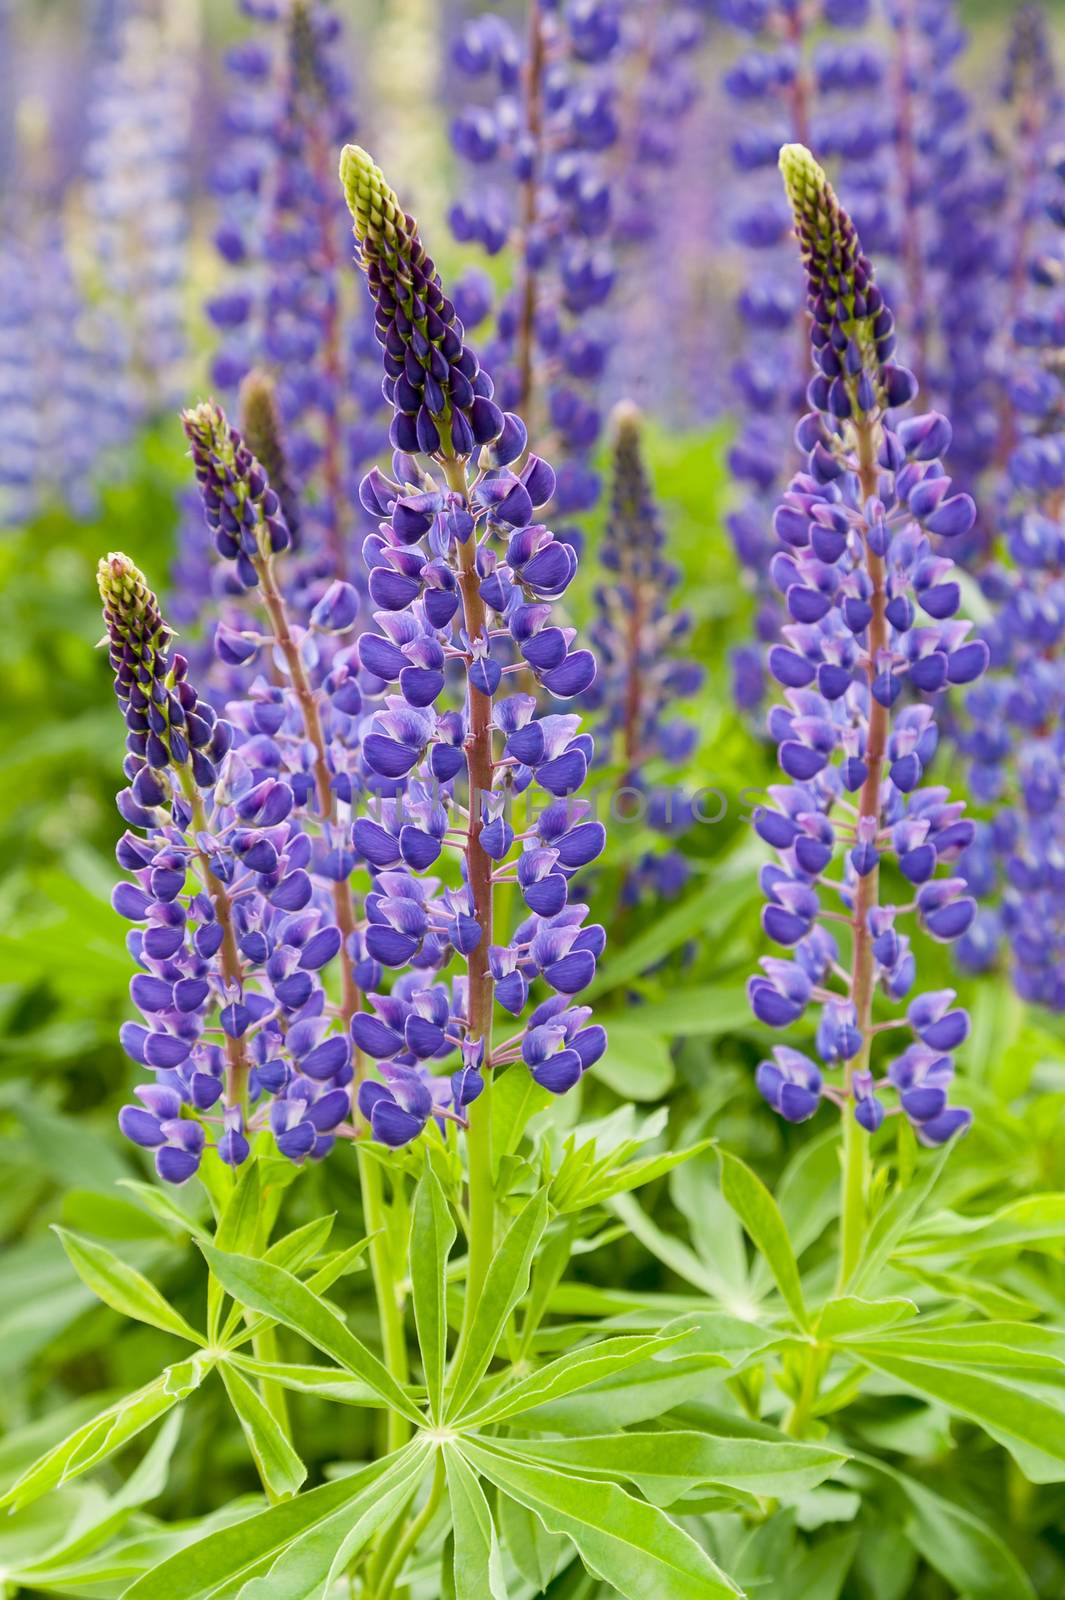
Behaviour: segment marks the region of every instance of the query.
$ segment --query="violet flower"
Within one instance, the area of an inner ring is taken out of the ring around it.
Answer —
[[[690,758],[697,738],[694,725],[674,715],[679,702],[697,693],[705,677],[701,665],[684,652],[692,624],[688,614],[673,604],[682,574],[665,556],[666,537],[642,456],[640,414],[632,404],[623,403],[614,410],[611,505],[598,553],[605,577],[595,590],[597,616],[590,631],[600,668],[584,704],[598,712],[598,729],[606,757],[618,768],[617,797],[628,793],[650,825],[666,835],[682,831],[691,819],[690,804],[674,785],[654,783],[655,763],[674,770]],[[683,886],[687,869],[683,855],[651,852],[637,861],[626,879],[626,892],[635,893],[644,888],[673,897]]]
[[[793,957],[767,957],[749,989],[754,1014],[770,1027],[791,1028],[812,1002],[821,1008],[815,1043],[821,1066],[788,1048],[758,1068],[758,1088],[781,1115],[801,1121],[828,1097],[871,1132],[885,1116],[884,1093],[892,1088],[923,1143],[941,1143],[969,1123],[970,1114],[946,1104],[954,1049],[967,1037],[968,1019],[948,991],[917,994],[902,1017],[874,1021],[875,992],[898,1005],[916,983],[917,965],[901,920],[912,913],[935,940],[954,941],[971,925],[976,908],[961,877],[936,875],[939,866],[951,867],[974,836],[972,825],[942,787],[921,787],[938,738],[930,696],[979,677],[989,657],[984,642],[967,640],[970,624],[956,619],[961,592],[938,542],[964,536],[976,516],[970,497],[954,493],[939,461],[950,442],[950,424],[940,413],[898,417],[917,387],[912,373],[894,363],[894,323],[851,222],[808,150],[791,144],[779,158],[805,264],[815,374],[797,438],[808,459],[783,498],[773,524],[780,543],[771,571],[791,618],[768,660],[785,696],[768,720],[788,783],[771,789],[772,804],[757,811],[754,826],[778,858],[763,870],[765,932]],[[916,1038],[877,1075],[872,1058],[875,1035],[903,1027]],[[891,861],[913,894],[906,904],[881,902],[881,860]],[[835,929],[848,932],[841,951]]]
[[[434,1110],[422,1063],[458,1051],[452,1089],[456,1109],[477,1100],[495,1069],[522,1060],[539,1083],[558,1094],[571,1087],[605,1050],[605,1032],[574,999],[591,981],[606,938],[602,928],[585,925],[587,906],[569,903],[568,879],[601,852],[605,832],[577,798],[593,752],[576,715],[538,715],[533,695],[502,692],[527,667],[556,701],[582,695],[594,678],[595,662],[552,617],[551,601],[566,590],[577,568],[575,553],[533,518],[554,493],[554,473],[526,447],[526,429],[517,416],[502,411],[411,219],[365,151],[349,145],[341,157],[341,177],[372,299],[392,406],[393,477],[374,469],[362,482],[361,500],[379,521],[364,547],[378,631],[357,641],[362,668],[394,687],[363,738],[365,764],[383,780],[407,784],[403,794],[382,801],[354,825],[354,845],[375,876],[367,907],[366,953],[402,977],[352,1018],[356,1046],[379,1063],[380,1079],[362,1083],[358,1103],[381,1141],[400,1145],[418,1133]],[[546,797],[546,807],[518,837],[508,817],[510,799],[535,784]],[[514,931],[501,920],[497,890],[515,883],[529,912]],[[502,1043],[492,1040],[495,1005],[523,1020]],[[447,849],[459,855],[461,881],[428,874]],[[449,984],[435,978],[455,955],[466,969]],[[548,995],[527,1015],[531,986],[541,980]]]
[[[111,53],[96,72],[88,102],[88,133],[85,150],[85,204],[89,243],[102,298],[112,316],[111,366],[123,369],[133,390],[133,413],[139,418],[157,415],[176,404],[183,388],[186,351],[184,296],[188,275],[189,173],[194,93],[192,34],[179,26],[168,32],[157,18],[131,14],[122,18]]]
[[[1058,157],[1041,182],[1050,237],[1029,223],[1034,248],[1028,262],[1027,288],[1010,332],[1010,377],[1005,393],[1012,446],[994,508],[996,543],[979,579],[993,614],[983,633],[990,649],[992,672],[968,697],[958,742],[969,761],[973,798],[993,809],[960,864],[972,890],[986,903],[958,947],[959,962],[969,970],[986,971],[1006,952],[1014,988],[1027,1001],[1065,1010],[1065,877],[1062,872],[1065,781],[1065,680],[1060,663],[1065,634],[1065,536],[1061,526],[1065,497],[1065,401],[1059,357],[1065,335],[1061,230],[1065,225],[1065,163]]]
[[[274,378],[293,491],[303,505],[300,525],[289,528],[301,556],[298,572],[312,605],[333,578],[351,575],[352,509],[358,474],[368,455],[365,421],[381,408],[379,392],[365,380],[365,328],[360,305],[350,304],[342,268],[345,232],[334,189],[335,150],[352,133],[351,88],[342,60],[343,37],[339,19],[329,0],[296,0],[284,8],[245,7],[261,27],[228,51],[227,66],[234,86],[223,113],[227,144],[212,178],[223,209],[214,242],[230,269],[228,280],[207,306],[222,339],[211,368],[220,391],[233,392],[252,368],[262,368]]]
[[[559,516],[581,513],[597,502],[600,484],[590,460],[603,423],[595,392],[606,369],[610,342],[603,312],[618,276],[612,248],[613,202],[609,161],[620,139],[616,76],[622,45],[621,8],[612,0],[562,8],[545,0],[528,0],[525,40],[503,19],[490,13],[467,22],[455,41],[451,61],[470,83],[473,98],[452,123],[452,145],[479,177],[452,207],[449,221],[460,242],[477,242],[492,256],[513,239],[518,258],[517,284],[499,309],[495,340],[486,354],[499,377],[502,400],[525,417],[535,439],[550,435],[561,465],[556,478],[554,509]]]
[[[789,247],[790,219],[775,182],[778,151],[787,140],[808,144],[845,162],[846,170],[865,168],[892,136],[889,119],[877,109],[886,72],[881,49],[849,33],[863,28],[871,15],[868,0],[818,0],[807,6],[785,0],[736,0],[725,7],[725,20],[753,41],[725,72],[722,85],[736,115],[730,150],[738,179],[731,225],[732,237],[742,252],[741,288],[736,301],[743,343],[731,372],[734,403],[742,421],[728,454],[728,465],[745,498],[728,516],[727,524],[737,556],[755,598],[755,643],[739,648],[733,659],[733,687],[740,708],[753,712],[765,694],[764,653],[779,633],[780,607],[767,576],[774,545],[766,533],[772,508],[801,459],[791,442],[794,424],[802,411],[806,369],[806,332],[801,290]],[[855,191],[863,201],[862,227],[882,226],[883,198],[860,187]]]
[[[133,1141],[155,1151],[156,1168],[163,1179],[180,1184],[196,1173],[206,1147],[231,1166],[243,1163],[259,1130],[270,1131],[279,1151],[293,1160],[324,1155],[350,1114],[350,1038],[336,1023],[320,974],[339,952],[340,935],[323,914],[311,874],[312,843],[295,815],[295,793],[249,742],[242,754],[233,748],[233,728],[198,696],[145,579],[125,555],[112,554],[100,562],[99,580],[117,696],[127,725],[126,787],[117,800],[129,828],[118,844],[118,861],[130,877],[116,887],[112,904],[134,927],[127,942],[138,969],[129,989],[144,1022],[124,1024],[120,1034],[126,1054],[155,1075],[120,1113],[120,1126]]]

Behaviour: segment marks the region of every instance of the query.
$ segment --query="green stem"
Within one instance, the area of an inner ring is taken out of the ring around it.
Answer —
[[[469,1212],[468,1249],[463,1318],[452,1370],[457,1371],[470,1336],[476,1311],[495,1249],[495,1195],[492,1165],[491,1128],[491,1104],[492,1074],[487,1072],[483,1093],[469,1106],[466,1138],[468,1170]]]
[[[290,1444],[295,1445],[288,1409],[286,1392],[281,1385],[272,1380],[262,1379],[260,1385],[263,1400],[284,1436]],[[263,1363],[276,1363],[279,1355],[276,1326],[268,1326],[253,1334],[251,1343],[254,1357]]]
[[[356,1148],[365,1223],[371,1241],[368,1251],[376,1298],[385,1364],[392,1376],[401,1384],[407,1383],[409,1372],[405,1327],[389,1245],[381,1169],[379,1162],[357,1143]],[[406,1443],[410,1432],[409,1422],[401,1414],[389,1411],[385,1430],[387,1452],[391,1453]]]
[[[802,1439],[817,1401],[823,1369],[823,1355],[819,1346],[813,1344],[806,1350],[798,1395],[785,1424],[784,1430],[791,1438]]]
[[[860,1260],[866,1224],[866,1199],[871,1169],[868,1137],[855,1119],[852,1106],[849,1102],[843,1109],[842,1169],[841,1188],[840,1255],[836,1293],[841,1293],[850,1280]]]
[[[375,1600],[388,1600],[394,1590],[396,1582],[408,1557],[414,1550],[433,1517],[441,1501],[445,1483],[445,1465],[442,1451],[438,1451],[432,1484],[426,1501],[418,1515],[412,1520],[403,1536],[399,1541],[374,1591]]]

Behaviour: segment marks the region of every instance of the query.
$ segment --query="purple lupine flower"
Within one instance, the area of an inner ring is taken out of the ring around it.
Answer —
[[[983,630],[991,655],[992,673],[969,694],[958,743],[970,762],[970,783],[976,802],[995,808],[959,865],[971,891],[987,902],[959,944],[959,961],[970,970],[985,971],[1006,952],[1014,988],[1025,1000],[1065,1010],[1065,881],[1061,871],[1065,782],[1065,681],[1060,662],[1065,633],[1065,535],[1061,526],[1065,492],[1065,396],[1059,359],[1063,336],[1061,228],[1065,225],[1065,165],[1059,157],[1041,176],[1046,230],[1032,220],[1027,286],[1010,331],[1010,379],[1005,392],[1012,446],[993,509],[995,545],[979,579],[993,616]]]
[[[182,394],[186,348],[184,290],[188,275],[189,193],[195,68],[190,30],[167,31],[159,18],[130,13],[116,31],[113,48],[96,73],[88,100],[84,192],[90,252],[112,319],[111,365],[123,371],[131,392],[131,410],[138,419],[168,411]]]
[[[618,793],[629,793],[649,824],[665,833],[682,831],[691,818],[690,802],[668,783],[668,773],[687,761],[696,744],[696,727],[675,714],[704,681],[702,667],[684,652],[692,619],[672,603],[682,575],[665,557],[666,538],[642,456],[640,413],[627,401],[614,409],[611,509],[598,553],[605,575],[595,592],[597,615],[589,634],[600,668],[584,703],[599,713],[598,729],[607,759],[616,765]],[[647,852],[626,876],[625,894],[635,897],[645,888],[675,896],[687,879],[683,856]],[[543,630],[521,647],[525,660],[543,659],[559,630]],[[667,785],[656,784],[653,767],[665,763]]]
[[[1056,80],[1053,46],[1049,36],[1046,16],[1040,4],[1021,4],[1014,15],[1001,91],[1011,121],[1001,177],[1005,200],[999,226],[998,263],[1004,290],[992,334],[1007,330],[1007,339],[991,339],[990,348],[999,354],[998,368],[993,374],[998,405],[991,455],[996,472],[1003,474],[1021,434],[1011,378],[1015,351],[1019,320],[1022,315],[1033,255],[1038,251],[1040,226],[1046,204],[1053,194],[1051,149],[1062,134],[1062,96]]]
[[[621,137],[616,74],[624,48],[621,7],[613,0],[557,8],[546,0],[529,0],[524,41],[503,18],[490,14],[467,21],[455,41],[451,57],[474,97],[452,121],[452,144],[475,175],[449,212],[452,230],[461,242],[477,241],[489,255],[497,255],[516,234],[519,263],[516,287],[499,308],[495,337],[486,355],[499,378],[501,399],[525,418],[535,439],[549,433],[559,462],[553,510],[565,516],[588,510],[598,498],[599,479],[589,461],[602,425],[596,393],[610,350],[603,309],[615,286],[613,197],[609,161]]]
[[[311,875],[312,843],[296,814],[295,790],[273,774],[265,739],[235,748],[233,727],[198,696],[145,579],[125,556],[114,553],[100,562],[99,577],[117,697],[127,726],[126,788],[118,797],[119,812],[130,826],[118,844],[118,861],[129,876],[114,890],[114,910],[134,925],[127,942],[138,968],[129,989],[143,1020],[122,1025],[121,1041],[128,1056],[155,1076],[120,1113],[120,1127],[134,1142],[154,1151],[160,1177],[178,1184],[193,1176],[209,1144],[227,1164],[238,1165],[250,1155],[250,1138],[269,1127],[283,1153],[295,1158],[324,1155],[342,1126],[350,1133],[351,1046],[346,1026],[338,1028],[320,976],[339,949],[340,935],[327,921]]]
[[[915,911],[926,933],[947,942],[964,934],[977,909],[960,877],[936,877],[938,867],[952,868],[974,832],[943,788],[921,786],[938,738],[930,697],[949,685],[971,683],[987,665],[987,646],[968,639],[969,624],[955,619],[961,596],[939,543],[968,533],[976,513],[970,498],[953,493],[939,458],[950,442],[950,424],[938,413],[898,416],[917,389],[913,374],[894,362],[895,326],[853,225],[809,151],[793,144],[779,158],[805,268],[815,374],[807,391],[812,408],[797,429],[808,466],[792,480],[774,521],[780,544],[771,569],[791,619],[768,661],[785,697],[768,715],[788,784],[771,789],[772,804],[756,812],[755,827],[777,855],[763,870],[765,932],[793,958],[767,958],[749,989],[755,1015],[772,1027],[791,1027],[811,1001],[821,1007],[815,1046],[826,1069],[840,1070],[842,1082],[827,1082],[793,1061],[762,1064],[758,1084],[782,1115],[804,1118],[817,1094],[852,1109],[862,1127],[872,1130],[881,1118],[880,1096],[891,1086],[924,1142],[939,1142],[968,1122],[967,1112],[943,1120],[941,1101],[907,1094],[914,1055],[900,1056],[884,1076],[873,1076],[874,1032],[906,1025],[935,1056],[935,1086],[942,1089],[953,1071],[952,1052],[967,1034],[968,1022],[949,991],[916,996],[903,1019],[874,1023],[875,991],[896,1004],[908,997],[917,967],[901,919]],[[891,859],[914,890],[909,905],[880,903],[881,859]],[[847,949],[836,945],[834,926],[848,929]],[[928,1076],[922,1055],[912,1077]],[[834,896],[844,909],[824,906]]]
[[[728,465],[745,498],[726,517],[733,548],[755,600],[755,643],[742,646],[733,659],[733,691],[741,709],[752,713],[761,705],[767,686],[764,655],[779,633],[782,612],[767,573],[774,546],[769,530],[772,510],[802,458],[793,442],[793,428],[803,410],[807,367],[805,310],[790,245],[791,221],[775,178],[780,145],[791,139],[837,158],[858,177],[853,189],[859,201],[868,198],[865,176],[892,133],[890,118],[879,108],[886,74],[882,51],[859,33],[871,19],[868,0],[843,6],[820,0],[805,6],[777,0],[751,5],[738,1],[725,6],[724,19],[752,41],[724,73],[723,89],[737,116],[728,137],[737,178],[730,231],[742,254],[741,287],[735,301],[743,344],[731,368],[733,403],[742,421],[728,452]],[[861,217],[863,235],[871,232],[884,203],[874,192]]]
[[[328,0],[296,0],[283,7],[245,6],[260,26],[228,50],[226,60],[232,86],[223,115],[225,142],[212,179],[220,206],[215,244],[228,268],[227,277],[206,308],[221,338],[211,370],[221,392],[231,395],[253,367],[272,375],[286,442],[288,475],[302,507],[298,525],[289,523],[294,545],[301,551],[299,573],[311,605],[332,578],[351,576],[352,507],[358,475],[368,455],[366,421],[380,411],[380,393],[365,381],[365,317],[348,290],[343,272],[345,229],[335,201],[333,168],[336,148],[354,133],[350,82],[342,64],[343,38],[338,15]],[[277,493],[288,503],[281,481],[276,481]]]
[[[96,483],[107,455],[125,442],[138,414],[128,375],[115,366],[112,318],[87,304],[72,273],[63,223],[56,217],[35,216],[27,196],[25,206],[15,203],[0,257],[0,397],[5,413],[5,446],[0,462],[0,528],[25,524],[55,501],[77,518],[94,515],[98,502]]]
[[[449,1092],[427,1065],[457,1051],[461,1063],[449,1080],[453,1108],[475,1100],[488,1072],[521,1059],[544,1087],[563,1093],[603,1054],[606,1037],[570,999],[590,984],[606,939],[602,928],[584,923],[588,907],[568,901],[569,878],[602,850],[603,833],[577,797],[594,751],[575,714],[538,715],[534,695],[506,691],[529,669],[555,701],[575,698],[589,687],[596,665],[567,630],[553,629],[550,601],[565,592],[576,570],[576,555],[533,517],[554,493],[554,471],[527,448],[526,428],[517,416],[501,410],[410,217],[366,152],[349,145],[341,157],[341,179],[353,218],[359,260],[370,288],[392,405],[393,477],[374,469],[362,482],[361,500],[379,523],[364,545],[378,630],[357,643],[362,665],[390,688],[363,741],[365,765],[385,783],[407,787],[379,800],[355,825],[354,842],[375,881],[366,903],[365,951],[382,966],[402,973],[389,994],[371,994],[372,1009],[353,1018],[352,1033],[361,1051],[381,1064],[380,1079],[362,1082],[358,1104],[380,1140],[403,1145],[423,1127]],[[502,1045],[491,1041],[494,1002],[520,1018],[536,982],[553,992]],[[510,799],[536,784],[548,800],[518,839],[507,815]],[[513,932],[497,920],[497,886],[515,882],[529,913]],[[460,856],[462,880],[449,888],[427,873],[447,847]],[[467,969],[448,986],[435,976],[455,954]],[[462,689],[459,709],[447,707],[448,678]],[[540,636],[550,647],[541,659],[527,648]]]

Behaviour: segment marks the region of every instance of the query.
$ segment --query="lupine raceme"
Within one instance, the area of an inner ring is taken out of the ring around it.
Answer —
[[[1065,629],[1065,544],[1061,517],[1065,502],[1065,445],[1060,355],[1063,343],[1060,242],[1040,234],[1035,216],[1026,225],[1035,246],[1028,260],[1027,287],[1010,331],[1009,382],[1003,395],[1011,448],[994,510],[996,543],[980,575],[981,588],[993,612],[983,631],[991,652],[991,674],[969,694],[959,743],[969,762],[973,798],[993,809],[960,865],[973,891],[986,903],[959,946],[959,961],[972,971],[986,971],[1006,952],[1014,988],[1023,999],[1061,1011],[1065,1008],[1065,877],[1061,868],[1065,690],[1060,659]],[[1059,152],[1039,177],[1046,213],[1058,231],[1065,226],[1065,164]]]
[[[754,1013],[772,1028],[792,1028],[812,1003],[819,1008],[815,1060],[791,1046],[780,1047],[758,1069],[758,1088],[788,1120],[803,1121],[827,1098],[842,1110],[850,1200],[844,1206],[845,1258],[853,1253],[864,1199],[864,1141],[889,1111],[905,1114],[923,1143],[941,1143],[966,1126],[971,1114],[946,1103],[955,1049],[967,1037],[968,1020],[949,990],[914,994],[918,960],[900,923],[911,913],[934,939],[955,940],[967,930],[977,909],[961,878],[944,875],[972,839],[973,828],[942,787],[921,785],[938,739],[932,697],[950,685],[970,683],[984,670],[989,652],[957,615],[961,591],[939,543],[966,534],[976,514],[969,496],[953,493],[940,459],[950,442],[950,425],[941,414],[900,415],[917,388],[912,373],[894,362],[894,325],[851,221],[808,150],[786,145],[780,159],[805,266],[814,372],[797,438],[808,464],[792,481],[773,522],[780,544],[771,568],[790,618],[768,660],[785,699],[770,712],[769,725],[787,782],[771,790],[772,804],[756,812],[755,827],[778,855],[763,871],[765,933],[792,955],[767,957],[749,989]],[[883,1065],[879,1036],[910,1039]],[[906,1013],[881,1019],[875,1007],[878,995]]]
[[[363,1083],[359,1103],[379,1136],[397,1144],[413,1134],[429,1112],[416,1064],[430,1054],[458,1047],[464,1076],[459,1098],[480,1096],[496,1068],[521,1058],[539,1083],[557,1093],[570,1088],[603,1051],[606,1036],[572,998],[590,983],[604,942],[603,929],[583,924],[588,907],[568,902],[568,878],[598,855],[605,835],[576,799],[593,751],[574,714],[537,714],[534,696],[505,690],[528,668],[554,700],[571,699],[588,689],[596,670],[590,652],[572,648],[574,631],[553,624],[551,601],[566,590],[577,568],[574,553],[533,518],[553,493],[554,473],[527,449],[524,424],[494,404],[492,383],[470,348],[414,224],[365,151],[347,146],[340,167],[361,261],[373,298],[393,417],[393,477],[373,470],[362,483],[362,500],[380,520],[364,547],[378,630],[357,642],[362,666],[386,685],[396,685],[364,737],[364,758],[371,771],[407,788],[355,823],[354,844],[376,875],[367,906],[367,951],[389,969],[407,970],[389,995],[371,995],[372,1008],[352,1021],[356,1044],[380,1064],[381,1079]],[[504,1043],[492,1041],[493,1004],[521,1018],[538,977],[552,992]],[[546,805],[519,839],[508,819],[509,801],[535,783]],[[516,881],[530,913],[514,931],[496,923],[499,886]],[[423,876],[449,847],[459,856],[459,882]],[[455,950],[467,970],[448,987],[430,980]],[[420,467],[414,453],[430,458],[436,472]]]
[[[690,801],[670,781],[671,773],[691,756],[698,733],[693,723],[675,715],[679,704],[698,693],[705,677],[700,663],[685,657],[684,647],[691,630],[690,614],[673,604],[682,574],[666,557],[666,535],[643,457],[641,415],[632,403],[622,402],[614,410],[610,510],[597,552],[604,574],[595,591],[596,616],[589,633],[600,668],[584,702],[599,713],[598,732],[605,757],[617,769],[616,809],[640,818],[666,836],[681,832],[692,820]],[[629,898],[645,888],[668,898],[678,893],[687,879],[687,861],[679,851],[648,851],[626,872],[625,891]]]
[[[271,775],[262,776],[233,747],[233,727],[198,696],[144,577],[124,554],[112,554],[100,562],[99,577],[116,692],[127,726],[126,788],[119,796],[119,811],[130,826],[118,844],[118,863],[132,876],[115,890],[114,909],[136,925],[127,942],[139,969],[129,987],[145,1022],[124,1024],[121,1038],[127,1055],[156,1074],[119,1116],[124,1133],[154,1152],[160,1177],[181,1184],[195,1173],[209,1142],[227,1165],[242,1165],[258,1130],[270,1130],[281,1153],[295,1160],[325,1154],[350,1111],[350,1040],[333,1020],[319,974],[337,954],[339,934],[323,917],[309,872],[311,843],[293,815],[294,791]]]

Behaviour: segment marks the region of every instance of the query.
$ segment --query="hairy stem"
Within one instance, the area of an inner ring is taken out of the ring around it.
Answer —
[[[481,798],[492,790],[492,700],[471,684],[468,688],[469,731],[466,739],[469,803],[465,855],[474,916],[482,932],[477,947],[468,957],[470,1039],[483,1041],[485,1091],[470,1105],[467,1138],[470,1226],[465,1305],[460,1345],[464,1347],[495,1248],[495,1201],[492,1174],[491,1129],[491,1034],[494,986],[488,963],[488,951],[493,939],[493,908],[492,861],[481,846]],[[471,642],[488,637],[485,607],[479,588],[475,539],[471,536],[459,549],[459,581],[466,633]],[[468,499],[468,488],[464,463],[451,460],[443,463],[449,487]]]
[[[879,867],[860,877],[855,902],[851,992],[862,1042],[858,1056],[844,1067],[843,1156],[839,1282],[841,1288],[851,1277],[860,1256],[865,1228],[869,1161],[868,1138],[855,1119],[852,1086],[855,1073],[868,1071],[872,1039],[871,1031],[875,970],[869,916],[878,903]],[[867,775],[859,797],[859,830],[865,818],[878,830],[880,817],[880,790],[889,726],[889,711],[870,693],[870,715],[866,755]],[[886,573],[883,559],[866,544],[865,555],[872,591],[870,599],[873,614],[868,629],[868,672],[870,692],[876,676],[878,654],[888,647]],[[877,492],[876,419],[862,416],[856,424],[860,481],[863,501]]]
[[[213,873],[208,853],[197,845],[196,851],[203,881],[223,935],[219,953],[220,964],[227,993],[237,995],[243,992],[244,982],[242,962],[236,941],[230,902],[225,885]],[[224,1100],[227,1107],[244,1107],[250,1066],[243,1038],[234,1038],[227,1033],[225,1037],[226,1075]],[[191,810],[193,834],[198,836],[209,831],[202,797],[195,781],[190,764],[177,769],[182,790]]]

